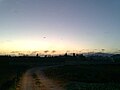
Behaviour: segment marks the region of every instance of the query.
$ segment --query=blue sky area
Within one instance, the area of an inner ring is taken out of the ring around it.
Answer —
[[[90,49],[88,50],[97,49],[103,49],[111,51],[114,50],[120,50],[120,0],[0,0],[0,52],[15,51],[25,51],[30,50],[28,51],[41,50],[75,50]]]

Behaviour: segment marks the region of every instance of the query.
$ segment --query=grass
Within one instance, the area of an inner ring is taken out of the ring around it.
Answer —
[[[119,90],[120,88],[120,84],[110,83],[90,83],[76,82],[71,82],[67,84],[66,84],[65,88],[67,89],[65,90]]]
[[[48,69],[44,70],[44,74],[48,77],[56,81],[62,86],[66,88],[66,90],[104,90],[120,90],[120,69],[120,65],[118,64],[96,64],[98,65],[92,64],[81,64],[77,63],[80,65],[68,65],[54,68],[52,67]],[[14,90],[15,88],[15,86],[21,76],[27,69],[31,67],[53,65],[60,65],[64,64],[64,62],[69,60],[72,57],[68,58],[47,58],[29,57],[0,57],[0,90]],[[34,78],[36,78],[36,75],[33,75]],[[77,60],[80,62],[81,62],[78,58]],[[75,60],[77,59],[72,59]]]
[[[15,90],[15,85],[19,80],[19,78],[22,74],[27,68],[27,67],[20,65],[22,66],[14,65],[10,65],[9,62],[11,61],[7,60],[0,60],[0,90]]]
[[[54,67],[44,70],[44,74],[48,77],[51,78],[56,81],[61,81],[61,83],[64,83],[64,88],[65,86],[66,90],[115,90],[120,89],[120,65],[111,65],[113,64],[105,65],[104,64],[98,65],[88,65],[86,64],[82,65],[83,64],[79,65],[65,66],[60,67],[52,68]],[[75,87],[74,88],[74,89],[71,88]],[[76,88],[78,89],[75,89]],[[79,89],[80,88],[82,89]]]

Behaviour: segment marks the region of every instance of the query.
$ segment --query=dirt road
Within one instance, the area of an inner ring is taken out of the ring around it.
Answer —
[[[47,78],[43,73],[41,68],[34,68],[29,70],[23,75],[23,76],[20,81],[19,85],[20,86],[15,89],[17,90],[65,90],[53,81],[52,80]]]

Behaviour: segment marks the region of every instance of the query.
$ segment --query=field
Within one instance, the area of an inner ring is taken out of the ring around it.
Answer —
[[[67,89],[65,90],[119,90],[120,88],[120,65],[102,65],[104,64],[96,65],[86,65],[81,64],[81,65],[64,66],[55,68],[51,68],[44,70],[45,75],[50,78],[51,78],[62,85]]]
[[[20,78],[25,71],[31,68],[38,67],[45,67],[52,66],[54,67],[50,67],[44,70],[43,71],[45,76],[46,76],[60,85],[62,85],[65,89],[66,90],[119,90],[120,88],[120,66],[119,59],[120,58],[108,60],[111,58],[97,58],[97,60],[93,58],[86,58],[82,56],[80,57],[70,57],[66,56],[54,57],[16,57],[2,56],[4,57],[0,57],[0,90],[15,90],[15,88]],[[111,62],[111,60],[114,60],[114,62]]]
[[[27,70],[28,67],[27,67],[23,65],[19,66],[20,65],[14,65],[10,64],[10,60],[6,59],[2,59],[4,60],[0,60],[0,90],[15,90],[15,87],[17,83],[18,82],[20,77],[21,77],[22,73],[26,72],[24,71]]]

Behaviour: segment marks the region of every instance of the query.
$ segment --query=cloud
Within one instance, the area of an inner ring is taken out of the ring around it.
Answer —
[[[10,53],[20,53],[20,51],[13,51]]]
[[[103,53],[105,50],[105,49],[101,49]]]
[[[23,53],[18,53],[19,56],[25,56],[25,54]]]
[[[53,50],[52,53],[55,53],[57,51]]]
[[[46,50],[45,52],[44,50],[44,53],[48,53],[49,51],[50,50]]]
[[[33,51],[29,54],[31,55],[35,55],[39,53],[39,51]]]

